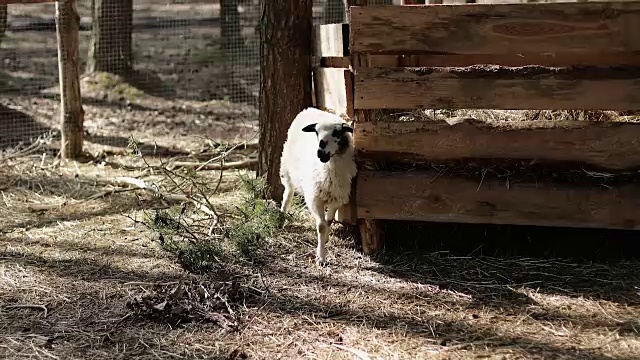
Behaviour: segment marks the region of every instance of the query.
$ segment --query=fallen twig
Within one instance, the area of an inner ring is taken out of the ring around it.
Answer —
[[[4,162],[11,159],[16,158],[27,156],[35,153],[42,149],[46,143],[45,139],[39,139],[34,142],[26,148],[22,150],[10,153],[0,156],[0,163]]]
[[[45,315],[42,316],[47,317],[48,313],[48,310],[46,306],[37,304],[18,304],[14,305],[7,305],[3,307],[8,310],[15,309],[35,309],[42,310],[44,314]]]
[[[173,282],[128,282],[121,285],[126,286],[168,286],[180,284],[176,281]]]
[[[46,211],[60,208],[68,203],[65,200],[64,202],[55,204],[31,204],[27,206],[28,209],[32,211]]]
[[[199,210],[209,215],[217,218],[216,214],[204,204],[197,200],[185,194],[176,194],[164,193],[152,186],[147,184],[144,180],[128,177],[120,177],[113,179],[100,179],[99,181],[108,183],[117,186],[134,186],[135,188],[149,191],[167,201],[180,202],[190,202]]]
[[[171,169],[180,167],[185,168],[196,168],[196,170],[220,170],[239,169],[243,169],[250,168],[258,164],[258,159],[249,159],[247,160],[239,161],[222,164],[212,164],[208,162],[183,162],[185,161],[175,162],[171,163]]]
[[[337,344],[334,343],[333,346],[337,347],[337,348],[351,353],[360,359],[365,360],[371,360],[370,356],[365,352],[361,350],[352,348]]]

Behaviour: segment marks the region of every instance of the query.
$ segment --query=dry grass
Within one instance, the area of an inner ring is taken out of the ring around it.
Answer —
[[[111,154],[92,162],[57,163],[55,158],[30,155],[5,160],[0,169],[0,299],[0,354],[6,358],[99,359],[140,358],[281,359],[306,358],[326,359],[519,358],[536,359],[559,358],[629,359],[640,352],[640,264],[632,260],[590,262],[544,257],[465,255],[407,247],[397,238],[377,260],[360,255],[348,230],[336,224],[329,246],[328,268],[316,268],[313,262],[315,234],[310,220],[299,201],[282,228],[275,228],[274,205],[254,199],[252,181],[246,182],[247,171],[187,173],[199,183],[207,184],[210,204],[224,219],[208,237],[208,223],[199,227],[199,221],[212,219],[191,207],[167,202],[144,190],[116,191],[94,198],[114,187],[95,180],[127,176],[156,184],[164,191],[177,192],[185,187],[173,185],[169,173],[163,172],[160,159]],[[409,236],[417,242],[442,242],[453,239],[445,232],[430,231]],[[153,226],[149,219],[177,219],[190,227]],[[189,266],[206,260],[210,266],[195,268]],[[186,235],[188,230],[196,235],[195,240]]]
[[[518,123],[523,127],[522,122],[549,121],[605,121],[636,122],[640,120],[640,116],[635,112],[597,111],[586,111],[576,110],[572,111],[562,110],[504,110],[482,109],[459,109],[455,110],[437,109],[419,109],[411,111],[383,110],[373,110],[372,115],[373,119],[379,121],[450,121],[458,119],[471,119],[483,122],[497,126],[507,126],[514,123]]]
[[[329,246],[328,268],[314,266],[315,230],[300,201],[288,217],[278,217],[275,204],[256,200],[250,170],[200,171],[172,166],[179,162],[204,162],[230,150],[226,142],[246,142],[257,129],[257,109],[225,101],[224,66],[213,66],[220,58],[217,28],[207,27],[182,31],[167,28],[135,32],[137,67],[157,75],[140,71],[128,79],[94,74],[83,78],[87,157],[80,162],[62,163],[57,159],[56,140],[45,147],[0,154],[0,357],[14,359],[299,359],[421,359],[425,358],[628,359],[640,354],[640,265],[635,260],[589,261],[517,254],[503,257],[474,250],[488,237],[501,237],[505,248],[518,242],[512,232],[498,234],[484,229],[463,231],[464,226],[438,229],[431,223],[419,231],[393,231],[384,252],[375,260],[361,254],[348,229],[335,224]],[[7,66],[6,82],[16,88],[32,89],[32,94],[7,94],[2,99],[15,116],[15,131],[57,128],[55,33],[20,33],[4,38],[3,47],[14,58]],[[400,120],[442,120],[446,118],[473,118],[497,124],[542,120],[636,121],[633,115],[609,112],[421,111]],[[168,6],[157,0],[136,2],[144,16],[192,18],[217,15],[217,6],[200,2]],[[479,178],[485,175],[514,177],[513,168],[448,166],[445,170]],[[11,10],[29,17],[49,17],[51,5],[11,6]],[[223,156],[227,163],[255,156],[255,142]],[[565,173],[574,183],[577,177],[608,184],[617,179],[609,174],[579,173]],[[566,247],[584,249],[584,234],[574,230],[562,236]],[[251,94],[257,92],[256,66],[249,66],[241,80]],[[119,176],[157,185],[159,192],[124,186]],[[533,244],[560,234],[550,231],[523,234]],[[127,149],[130,134],[143,141]],[[83,31],[82,53],[85,58],[88,33]],[[195,209],[194,204],[214,210],[214,215]],[[467,240],[472,250],[453,248]],[[528,166],[518,174],[528,176],[534,172]],[[440,172],[440,164],[425,164]],[[188,196],[186,202],[169,195]],[[600,242],[611,249],[616,243]],[[86,15],[86,1],[80,9]]]

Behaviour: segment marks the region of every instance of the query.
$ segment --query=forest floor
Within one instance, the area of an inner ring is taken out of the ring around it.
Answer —
[[[251,170],[256,158],[257,111],[247,94],[245,104],[229,101],[230,90],[220,58],[218,28],[136,30],[137,76],[125,79],[102,73],[83,75],[82,86],[85,115],[85,158],[74,162],[61,162],[58,156],[55,33],[48,32],[10,31],[3,40],[0,106],[1,144],[14,150],[0,153],[0,357],[10,359],[465,359],[640,359],[640,263],[632,256],[639,251],[634,235],[598,231],[442,225],[412,226],[408,232],[397,229],[408,224],[389,224],[384,251],[375,258],[363,255],[349,227],[333,224],[328,248],[328,266],[320,268],[314,264],[315,234],[312,220],[297,196],[295,206],[287,216],[278,213],[277,204],[261,200],[262,185]],[[198,16],[205,5],[184,4],[162,7],[159,0],[135,1],[143,17]],[[236,83],[254,97],[257,93],[255,56],[250,52]],[[51,10],[50,5],[30,5],[9,10],[25,18]],[[51,129],[55,136],[50,143],[31,146],[31,138]],[[82,55],[87,53],[88,33],[82,32]],[[218,170],[212,168],[231,165],[247,168]],[[209,161],[208,169],[193,169]]]

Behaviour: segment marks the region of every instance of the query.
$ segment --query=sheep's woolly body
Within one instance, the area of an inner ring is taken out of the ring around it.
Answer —
[[[298,114],[289,128],[287,140],[284,145],[280,174],[289,176],[296,190],[306,197],[316,196],[328,205],[338,207],[348,202],[351,189],[351,181],[356,173],[356,167],[353,157],[353,144],[350,136],[350,144],[343,156],[336,157],[326,163],[320,162],[315,155],[318,144],[315,134],[301,131],[306,126],[313,123],[337,123],[341,122],[346,123],[343,119],[336,115],[313,108],[307,108]]]
[[[326,220],[333,221],[336,209],[348,202],[351,189],[351,181],[355,177],[357,170],[353,155],[353,142],[351,134],[345,131],[344,135],[348,140],[348,144],[341,153],[334,156],[326,163],[321,162],[316,155],[318,148],[318,135],[313,132],[304,132],[303,128],[308,125],[316,123],[316,129],[330,128],[348,123],[338,116],[315,108],[307,108],[299,113],[293,121],[288,131],[287,139],[284,145],[281,161],[280,174],[282,182],[285,187],[285,196],[281,210],[286,211],[287,206],[287,187],[291,187],[303,195],[307,206],[314,216],[317,222],[319,239],[318,252],[319,261],[324,261],[324,240],[327,235],[322,228],[326,227]],[[329,211],[325,218],[324,209],[325,205]],[[322,214],[318,214],[320,205],[323,209]]]

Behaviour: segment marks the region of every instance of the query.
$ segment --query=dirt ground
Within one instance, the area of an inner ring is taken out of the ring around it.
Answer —
[[[635,235],[594,232],[429,225],[402,231],[390,229],[384,252],[375,258],[364,256],[350,230],[335,223],[328,247],[329,266],[319,269],[314,263],[315,233],[311,219],[297,198],[296,206],[284,221],[277,213],[275,204],[258,200],[246,179],[255,176],[253,170],[184,170],[175,161],[201,164],[205,161],[249,162],[256,157],[257,110],[253,104],[228,101],[229,89],[219,50],[219,30],[214,27],[144,29],[134,32],[138,76],[127,80],[100,73],[82,77],[82,90],[86,115],[85,158],[77,162],[59,162],[56,141],[40,148],[29,148],[29,137],[57,127],[58,115],[55,34],[48,32],[9,32],[2,43],[2,77],[0,81],[0,122],[4,141],[23,153],[0,152],[0,357],[10,359],[355,359],[640,359],[640,266]],[[136,2],[139,17],[205,17],[218,10],[215,5],[187,1],[180,5],[148,0]],[[243,64],[236,84],[256,96],[257,67],[253,60]],[[52,5],[31,5],[12,9],[14,16],[39,17]],[[87,54],[88,32],[82,32],[82,54]],[[83,12],[88,2],[79,2]]]
[[[221,230],[209,236],[199,233],[194,219],[187,233],[196,233],[195,251],[185,256],[189,248],[176,251],[166,246],[171,236],[145,224],[144,219],[172,209],[186,218],[197,218],[195,210],[113,182],[118,176],[139,179],[176,192],[162,175],[157,158],[119,154],[77,163],[56,163],[55,158],[34,154],[4,161],[0,168],[0,322],[0,353],[4,358],[103,359],[286,359],[303,358],[326,359],[456,359],[479,358],[512,359],[632,359],[640,355],[640,264],[631,259],[588,261],[547,256],[493,255],[480,251],[461,253],[445,243],[457,240],[455,227],[412,236],[422,249],[404,243],[402,238],[388,239],[386,252],[374,259],[361,254],[347,230],[335,223],[329,245],[329,267],[317,268],[313,261],[315,234],[311,220],[298,201],[292,218],[271,234],[255,240],[250,257],[210,256],[208,266],[200,257],[208,251],[204,244],[222,245],[234,237]],[[242,177],[253,177],[253,171],[199,171],[198,182],[208,184],[209,203],[222,216],[241,204],[246,192],[240,185]],[[251,149],[237,151],[236,160],[251,156]],[[462,235],[473,236],[481,244],[481,230]],[[242,225],[238,221],[227,228],[231,233]],[[545,236],[531,232],[533,242]],[[156,307],[156,314],[140,310]],[[197,291],[209,294],[198,298]]]

